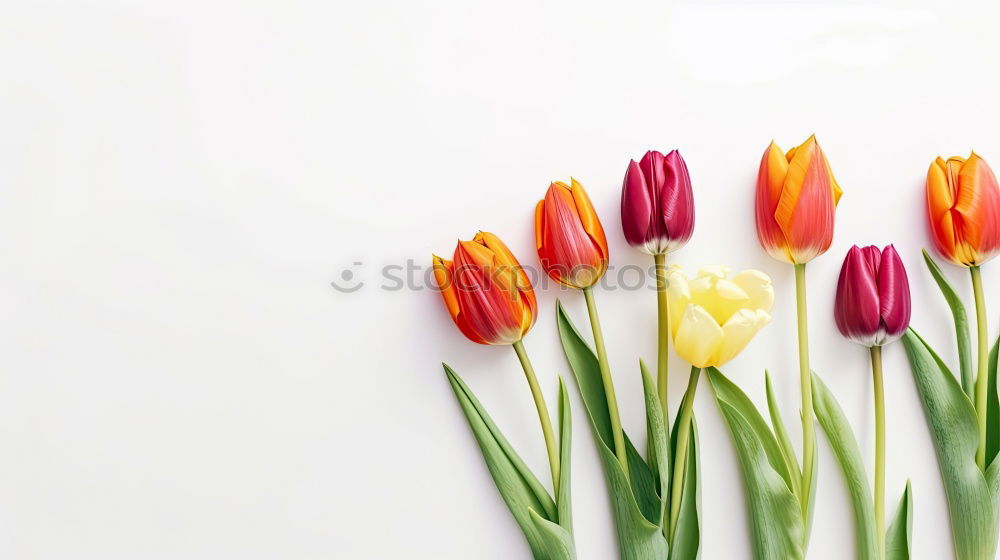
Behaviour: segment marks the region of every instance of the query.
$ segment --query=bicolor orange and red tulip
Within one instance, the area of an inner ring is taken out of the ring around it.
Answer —
[[[465,336],[477,343],[495,345],[512,344],[521,340],[534,323],[538,306],[528,277],[516,259],[503,242],[493,234],[480,231],[472,241],[459,241],[452,262],[433,255],[434,277],[448,310],[457,326]]]
[[[551,278],[564,285],[575,288],[584,289],[596,284],[607,269],[609,251],[604,231],[593,207],[582,185],[572,178],[570,185],[557,181],[551,184],[544,198],[536,205],[535,222],[536,246],[542,267]]]
[[[755,209],[757,232],[761,244],[773,258],[797,264],[806,263],[829,249],[832,241],[835,210],[842,193],[826,158],[814,136],[810,136],[806,142],[784,153],[772,140],[762,159],[757,181]]]
[[[911,314],[911,301],[906,271],[900,258],[891,244],[881,251],[875,246],[860,248],[856,245],[849,250],[842,267],[837,287],[834,312],[836,324],[843,336],[864,346],[880,346],[898,339],[908,327]]]
[[[994,174],[986,161],[973,152],[968,159],[953,156],[945,160],[939,157],[932,163],[928,172],[926,186],[929,224],[935,248],[945,257],[961,266],[978,266],[994,257],[1000,250],[1000,189]]]

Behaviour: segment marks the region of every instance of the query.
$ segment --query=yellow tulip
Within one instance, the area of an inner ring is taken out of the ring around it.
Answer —
[[[700,368],[721,366],[736,356],[762,327],[770,321],[774,298],[774,292],[769,276],[757,270],[746,270],[731,276],[726,267],[714,266],[702,268],[694,278],[688,278],[679,266],[673,264],[668,272],[668,302],[671,321],[671,335],[676,353],[693,366]]]

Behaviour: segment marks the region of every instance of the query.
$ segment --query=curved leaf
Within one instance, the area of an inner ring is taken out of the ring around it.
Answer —
[[[998,361],[998,351],[1000,351],[1000,336],[989,353],[988,374],[987,413],[987,449],[985,459],[986,465],[992,465],[1000,449],[1000,397],[998,397],[997,377]]]
[[[577,382],[590,424],[594,433],[596,446],[604,467],[618,535],[620,555],[623,560],[661,560],[668,557],[668,546],[658,521],[649,520],[642,512],[633,490],[634,486],[625,475],[612,448],[613,444],[605,394],[596,355],[584,340],[566,314],[561,304],[557,302],[557,323],[564,353]],[[630,466],[641,464],[639,476],[633,473],[633,478],[652,476],[648,466],[638,456],[629,440],[626,445],[631,449],[629,454]]]
[[[961,384],[964,392],[970,399],[974,399],[974,375],[972,359],[971,342],[969,332],[969,323],[966,310],[964,305],[954,288],[944,275],[940,268],[927,251],[923,250],[923,256],[927,266],[950,308],[954,320],[956,339],[960,364]]]
[[[689,440],[686,470],[683,486],[680,510],[671,545],[670,560],[694,560],[698,558],[700,543],[700,503],[699,486],[700,482],[699,439],[696,419],[692,416],[691,436]],[[676,438],[678,417],[672,435],[671,444],[675,449],[677,443]]]
[[[912,525],[913,510],[911,486],[908,480],[906,486],[893,520],[889,526],[886,535],[886,560],[907,560],[911,559]]]
[[[800,506],[790,487],[787,470],[777,441],[759,413],[744,393],[715,368],[707,368],[707,373],[715,398],[732,435],[742,470],[749,511],[754,557],[760,560],[799,560],[803,559],[804,524]]]
[[[658,516],[661,526],[668,505],[670,477],[670,460],[671,454],[667,445],[667,439],[662,410],[657,393],[656,385],[648,371],[644,362],[640,359],[640,370],[642,378],[646,414],[647,436],[647,447],[649,459],[649,467],[656,484],[656,493],[659,499],[659,511]]]
[[[765,371],[766,391],[769,414],[785,465],[790,474],[793,494],[799,496],[801,492],[801,480],[802,476],[791,441],[789,437],[776,401],[769,372]]]
[[[858,444],[851,428],[842,410],[834,397],[819,377],[813,372],[812,381],[815,413],[841,467],[851,499],[855,517],[856,531],[856,550],[857,558],[874,560],[879,558],[879,542],[877,533],[872,493]]]
[[[978,443],[978,423],[972,403],[943,362],[911,327],[902,338],[920,396],[936,450],[949,508],[955,551],[959,560],[982,560],[994,557],[997,539],[996,513],[991,488],[975,460]]]
[[[569,396],[563,379],[560,375],[558,379],[559,385],[559,423],[560,437],[559,441],[560,447],[560,491],[556,499],[558,524],[572,535],[571,480],[571,458],[572,424]]]
[[[492,477],[502,497],[522,531],[536,560],[571,560],[575,557],[572,534],[566,529],[558,525],[558,513],[556,505],[545,489],[514,450],[481,404],[468,387],[448,365],[444,364],[445,372],[471,428]],[[564,427],[569,425],[568,419],[569,409],[561,407],[560,417]],[[569,488],[568,469],[561,479],[564,488]],[[565,495],[563,508],[569,510],[569,496],[568,491]],[[564,454],[568,457],[568,439],[564,448]]]

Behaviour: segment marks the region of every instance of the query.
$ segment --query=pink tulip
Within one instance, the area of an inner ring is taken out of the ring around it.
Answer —
[[[910,293],[905,269],[894,247],[890,245],[880,252],[876,246],[861,248],[855,245],[849,251],[842,266],[837,289],[835,304],[835,319],[839,330],[847,338],[868,347],[884,345],[899,338],[908,326],[911,313]]]
[[[694,225],[694,205],[690,179],[685,162],[676,149],[665,156],[658,151],[648,151],[640,162],[631,161],[624,178],[621,209],[624,234],[629,244],[652,254],[666,254],[683,246],[691,237]]]

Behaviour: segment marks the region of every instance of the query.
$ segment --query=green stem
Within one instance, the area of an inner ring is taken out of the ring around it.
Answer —
[[[604,339],[591,286],[583,289],[595,342],[601,376],[606,397],[614,442],[614,450],[627,479],[629,475],[628,462],[616,396],[605,346]]]
[[[560,473],[559,449],[556,442],[549,415],[544,398],[533,368],[521,341],[513,342],[513,347],[519,359],[530,387],[543,432],[552,476],[554,494],[557,500],[559,495],[559,483]]]
[[[656,254],[654,257],[657,285],[658,352],[657,373],[657,383],[658,395],[661,406],[664,423],[664,429],[668,439],[670,427],[668,407],[668,369],[670,325],[667,291],[666,258],[665,254]]]
[[[801,393],[802,402],[803,458],[802,487],[801,505],[804,520],[808,519],[812,485],[814,446],[814,414],[811,383],[811,374],[809,362],[808,333],[805,264],[794,264],[796,285],[799,361]]]
[[[980,266],[972,266],[970,270],[972,281],[976,308],[978,335],[977,351],[978,355],[978,367],[975,388],[976,409],[979,425],[979,445],[977,450],[976,459],[979,468],[985,472],[986,436],[988,381],[988,327]]]
[[[684,479],[686,472],[688,445],[691,431],[693,404],[700,376],[701,369],[697,367],[692,367],[690,374],[688,386],[683,399],[679,413],[677,444],[674,461],[671,488],[671,503],[669,523],[669,532],[672,540],[679,516],[683,489]]]
[[[874,507],[875,519],[880,559],[885,557],[885,435],[885,411],[881,346],[872,346],[870,350],[873,375],[875,414],[875,456]]]

